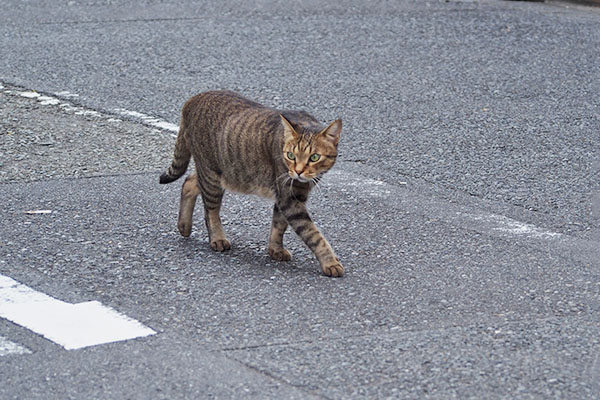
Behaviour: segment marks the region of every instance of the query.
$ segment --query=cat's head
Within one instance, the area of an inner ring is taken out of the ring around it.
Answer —
[[[295,126],[281,114],[281,119],[284,129],[284,135],[283,158],[288,168],[288,172],[290,177],[301,182],[308,182],[319,177],[333,166],[336,160],[338,144],[341,136],[342,126],[342,121],[339,119],[333,122],[326,128],[322,130],[312,131],[309,129],[302,129],[302,133],[299,132],[299,128]]]

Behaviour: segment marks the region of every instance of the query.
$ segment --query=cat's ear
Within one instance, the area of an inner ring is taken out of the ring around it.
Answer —
[[[298,140],[300,136],[296,131],[292,125],[290,121],[288,121],[281,113],[280,115],[281,119],[283,127],[284,127],[284,137],[285,141]]]
[[[320,133],[322,135],[330,141],[337,146],[340,140],[342,129],[342,120],[338,119],[333,122],[325,129]]]

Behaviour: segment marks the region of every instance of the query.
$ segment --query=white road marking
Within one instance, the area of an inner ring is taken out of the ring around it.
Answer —
[[[32,352],[24,347],[15,343],[10,341],[4,337],[0,335],[0,356],[3,356],[11,354],[29,354]]]
[[[138,120],[147,125],[166,130],[177,133],[179,130],[179,126],[168,122],[161,119],[157,118],[138,112],[119,108],[114,110],[117,113],[123,116],[132,117]],[[176,134],[172,134],[173,138],[178,136]]]
[[[78,96],[80,95],[76,94],[66,91],[62,91],[60,92],[59,92],[54,93],[58,96],[66,98],[73,98],[80,97]]]
[[[489,215],[471,216],[475,219],[480,218],[486,219],[497,224],[497,227],[493,228],[495,230],[512,234],[532,237],[537,238],[545,238],[562,236],[560,233],[546,231],[533,225],[521,222],[501,215],[493,214],[487,214]]]
[[[26,91],[4,90],[5,93],[9,94],[37,100],[42,105],[57,105],[65,111],[73,112],[78,115],[87,115],[100,117],[102,114],[96,111],[83,108],[83,107],[76,106],[68,102],[65,102],[56,97],[50,96],[42,95],[34,91]],[[66,97],[77,97],[77,95],[66,92],[59,92],[57,95],[67,94]]]
[[[41,104],[42,105],[57,105],[61,103],[62,102],[58,99],[54,97],[48,96],[40,96],[36,98]]]
[[[487,226],[493,231],[519,236],[527,237],[537,239],[557,239],[564,236],[560,233],[545,230],[534,225],[526,223],[501,215],[491,213],[487,214],[483,213],[467,213],[457,212],[457,215],[469,221],[474,221],[482,223]]]
[[[366,177],[334,169],[325,176],[338,178],[330,181],[333,185],[338,185],[340,191],[353,195],[365,196],[378,198],[382,201],[405,202],[410,205],[417,201],[421,204],[427,204],[429,210],[439,210],[442,214],[450,217],[449,223],[455,220],[460,224],[466,222],[476,222],[484,229],[507,234],[535,239],[556,239],[563,236],[559,233],[548,231],[531,224],[525,223],[499,214],[477,212],[467,213],[460,211],[454,213],[448,212],[453,206],[449,204],[441,205],[439,200],[426,198],[416,198],[405,190],[408,185],[406,181],[393,185],[381,180]]]
[[[72,304],[64,302],[30,288],[6,276],[0,274],[0,317],[27,328],[60,345],[69,350],[152,335],[157,332],[97,301]]]
[[[65,91],[55,93],[57,97],[44,95],[32,90],[21,91],[17,90],[4,90],[5,93],[9,94],[37,100],[42,105],[49,105],[58,106],[64,110],[79,115],[94,116],[99,117],[104,115],[97,111],[74,105],[66,101],[61,100],[60,98],[73,98],[79,97],[79,95]],[[168,122],[159,118],[152,117],[145,114],[120,108],[112,110],[116,113],[122,116],[131,117],[146,125],[172,132],[171,136],[176,137],[179,130],[179,126]],[[120,119],[110,118],[111,122],[121,121]],[[6,89],[0,85],[0,90]]]
[[[25,91],[21,92],[18,91],[13,93],[16,94],[22,97],[29,98],[36,98],[40,97],[40,94],[36,92],[32,91]]]
[[[369,178],[361,177],[354,177],[354,180],[348,180],[346,184],[355,188],[359,188],[366,192],[371,196],[378,197],[386,197],[392,193],[390,189],[388,184],[382,181]],[[345,192],[345,189],[340,189]]]

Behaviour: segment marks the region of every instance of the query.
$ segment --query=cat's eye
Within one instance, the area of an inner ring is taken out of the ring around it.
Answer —
[[[287,155],[288,159],[293,160],[295,160],[295,154],[292,152],[287,152]]]
[[[317,162],[320,158],[321,156],[318,154],[312,154],[310,157],[310,161],[313,162]]]

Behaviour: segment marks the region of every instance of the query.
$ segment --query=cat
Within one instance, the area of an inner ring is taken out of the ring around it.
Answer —
[[[308,212],[306,205],[311,190],[335,163],[343,123],[339,118],[326,127],[305,111],[282,111],[259,104],[231,91],[208,91],[190,98],[183,107],[180,127],[176,142],[172,164],[160,177],[160,184],[172,183],[186,172],[190,159],[194,157],[196,171],[187,177],[182,187],[178,223],[179,232],[185,237],[191,234],[193,212],[198,195],[202,196],[206,224],[211,248],[219,252],[228,250],[232,247],[224,232],[220,218],[220,207],[225,190],[261,196],[275,201],[269,238],[268,249],[271,258],[278,261],[289,261],[292,255],[283,245],[283,235],[289,224],[315,255],[325,275],[335,277],[343,277],[345,270],[329,243],[313,222]]]

